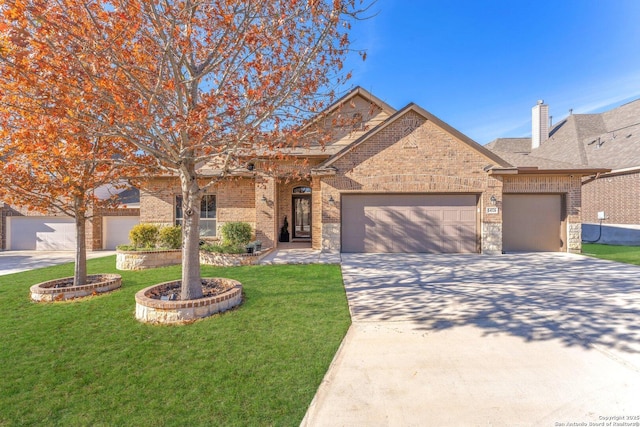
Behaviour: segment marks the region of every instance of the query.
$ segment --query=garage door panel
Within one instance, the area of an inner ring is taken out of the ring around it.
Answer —
[[[76,246],[76,233],[74,220],[72,218],[58,217],[7,217],[8,231],[8,248],[12,250],[39,250],[44,251],[67,250],[75,250]]]
[[[562,247],[561,231],[562,219],[562,196],[557,194],[505,194],[503,198],[503,250],[507,252],[530,251],[560,251]]]
[[[129,244],[129,232],[135,225],[139,224],[139,216],[108,216],[103,218],[103,249],[114,250],[119,244]]]
[[[477,197],[473,195],[344,195],[342,202],[342,252],[413,252],[436,253],[477,252],[476,219],[476,205]]]

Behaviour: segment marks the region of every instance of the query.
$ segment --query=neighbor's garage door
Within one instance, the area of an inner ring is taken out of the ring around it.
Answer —
[[[139,223],[139,216],[122,216],[118,217],[114,216],[103,217],[103,249],[112,250],[121,244],[129,244],[129,230]]]
[[[342,195],[342,220],[341,234],[342,252],[395,253],[474,253],[478,251],[476,227],[477,195],[410,195],[386,194],[384,195]]]
[[[561,226],[562,222],[562,196],[555,194],[504,194],[503,199],[503,248],[504,252],[525,251],[560,251],[562,246]]]
[[[57,217],[7,217],[8,249],[13,250],[75,250],[76,245],[75,224],[73,218]]]

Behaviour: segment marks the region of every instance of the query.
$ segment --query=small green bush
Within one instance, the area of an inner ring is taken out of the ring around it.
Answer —
[[[252,231],[250,224],[243,222],[226,222],[221,229],[222,237],[224,246],[244,246],[251,241]]]
[[[116,250],[123,251],[135,251],[136,249],[137,248],[133,245],[126,244],[116,245]]]
[[[216,253],[229,254],[241,254],[246,252],[245,248],[241,246],[228,245],[206,244],[201,247],[201,250],[208,252]]]
[[[159,231],[159,235],[158,242],[161,247],[172,249],[177,249],[181,248],[182,244],[182,231],[181,226],[168,226],[162,227]]]
[[[142,223],[135,226],[130,230],[129,235],[130,243],[136,248],[155,248],[156,244],[158,240],[159,230],[159,226],[152,224]]]

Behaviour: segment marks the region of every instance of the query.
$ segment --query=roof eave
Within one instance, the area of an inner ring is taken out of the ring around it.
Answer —
[[[489,171],[489,175],[564,175],[562,176],[569,175],[588,176],[598,174],[606,173],[611,171],[611,169],[597,168],[564,169],[540,169],[537,167],[515,167],[513,168],[494,168]]]

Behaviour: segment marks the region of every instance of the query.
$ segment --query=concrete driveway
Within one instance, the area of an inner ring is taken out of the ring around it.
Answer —
[[[593,259],[573,254],[547,253],[492,256],[466,255],[385,255],[343,254],[342,270],[353,323],[302,424],[310,426],[390,426],[561,425],[622,422],[640,424],[640,267]]]
[[[59,264],[74,262],[75,258],[75,251],[0,251],[0,276],[46,267]],[[93,251],[87,253],[87,259],[91,259],[115,254],[115,251]]]

